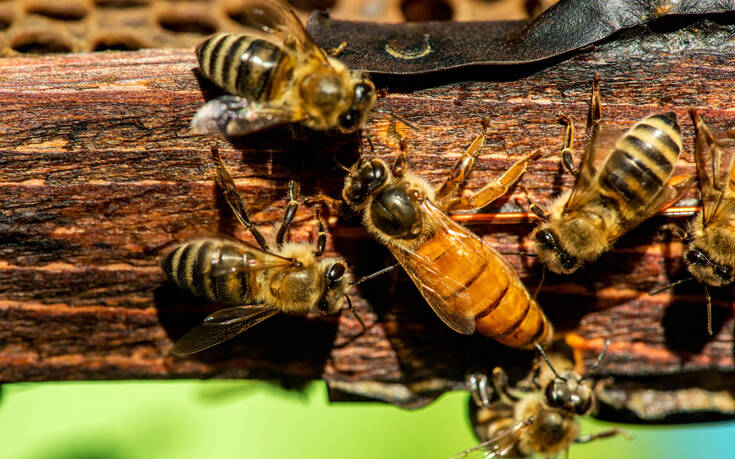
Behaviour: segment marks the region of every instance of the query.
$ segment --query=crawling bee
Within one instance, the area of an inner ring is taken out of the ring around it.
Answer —
[[[695,279],[704,286],[707,303],[707,317],[708,333],[712,335],[711,314],[711,299],[707,287],[721,287],[732,283],[735,278],[735,233],[732,223],[735,218],[735,179],[733,166],[735,158],[735,143],[732,138],[724,138],[716,139],[696,111],[690,111],[696,129],[695,158],[702,205],[702,210],[688,223],[686,231],[676,228],[688,246],[684,254],[684,261],[692,277],[669,284],[650,293],[654,294],[680,283]]]
[[[451,209],[475,209],[483,207],[504,194],[525,170],[528,162],[537,156],[537,152],[524,156],[499,178],[467,198],[455,197],[455,192],[470,171],[486,137],[486,132],[478,135],[460,159],[444,184],[435,189],[407,168],[405,139],[400,139],[401,153],[391,169],[380,159],[360,159],[348,172],[342,194],[344,201],[354,210],[362,213],[366,229],[389,249],[404,268],[435,313],[451,328],[460,333],[472,334],[475,330],[506,345],[521,348],[533,347],[534,343],[548,343],[552,338],[553,330],[544,313],[522,284],[511,265],[491,247],[465,228],[452,221],[445,213]]]
[[[578,171],[573,170],[571,155],[574,128],[570,119],[562,117],[567,126],[565,141],[562,151],[562,162],[565,168],[577,178],[573,190],[564,193],[553,202],[548,216],[533,204],[531,209],[544,221],[534,232],[534,246],[539,259],[552,271],[558,273],[573,273],[583,264],[593,261],[610,248],[611,244],[628,231],[678,200],[694,181],[692,176],[671,176],[681,150],[681,136],[675,113],[670,112],[655,114],[641,120],[617,140],[613,149],[605,157],[599,168],[597,164],[602,157],[598,143],[603,135],[601,105],[599,91],[599,76],[595,75],[587,123],[585,152]]]
[[[223,238],[206,238],[190,240],[167,254],[161,266],[170,279],[184,290],[212,301],[239,305],[219,310],[205,318],[203,324],[196,327],[178,340],[172,351],[176,355],[189,355],[223,342],[280,312],[302,314],[313,312],[331,314],[340,310],[344,299],[354,314],[347,290],[361,281],[351,282],[351,276],[342,258],[320,258],[325,249],[326,235],[324,222],[318,216],[319,233],[316,243],[292,243],[286,241],[288,230],[297,210],[298,188],[294,181],[289,184],[289,201],[276,236],[276,248],[271,248],[256,227],[250,222],[242,200],[216,149],[211,149],[217,166],[217,183],[235,216],[253,235],[260,247]],[[363,321],[356,315],[363,327]]]
[[[585,443],[598,439],[619,435],[630,436],[622,430],[615,428],[588,435],[581,435],[578,417],[587,414],[593,409],[595,401],[593,390],[588,384],[588,379],[600,363],[607,347],[607,342],[600,355],[588,374],[583,377],[571,371],[558,374],[540,347],[540,351],[554,377],[542,385],[537,375],[533,379],[533,391],[522,397],[508,389],[506,373],[498,366],[494,371],[489,385],[485,376],[471,376],[470,383],[475,400],[482,400],[483,404],[472,411],[474,430],[483,443],[456,455],[451,459],[487,458],[504,457],[523,458],[538,454],[544,457],[554,457],[568,450],[572,443]],[[488,398],[486,387],[492,390]]]
[[[198,111],[191,123],[192,130],[199,134],[221,133],[227,136],[239,136],[284,123],[300,122],[311,129],[324,130],[338,129],[341,133],[351,133],[363,126],[376,98],[374,84],[362,73],[349,71],[337,58],[327,56],[314,42],[285,0],[248,0],[243,7],[249,22],[256,31],[253,35],[220,34],[208,39],[196,48],[201,74],[229,93],[208,102]]]

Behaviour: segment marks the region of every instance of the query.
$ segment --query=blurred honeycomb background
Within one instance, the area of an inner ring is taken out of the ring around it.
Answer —
[[[116,50],[135,50],[143,48],[194,47],[205,37],[219,31],[244,32],[242,11],[247,7],[248,0],[183,0],[179,1],[139,0],[0,0],[0,56]],[[313,9],[330,10],[332,17],[340,19],[395,23],[409,21],[449,20],[464,21],[524,19],[536,16],[556,0],[290,0],[304,22]]]

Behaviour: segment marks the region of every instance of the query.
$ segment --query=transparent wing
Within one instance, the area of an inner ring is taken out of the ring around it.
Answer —
[[[303,120],[304,116],[291,108],[286,106],[260,102],[251,102],[244,98],[231,95],[223,95],[204,104],[195,115],[191,122],[190,128],[193,133],[201,135],[220,134],[231,137],[244,135],[277,125],[295,122]]]
[[[733,182],[733,162],[735,150],[735,143],[734,139],[722,138],[716,139],[710,131],[704,121],[695,114],[694,117],[697,130],[695,144],[695,159],[698,177],[698,181],[701,193],[704,220],[705,224],[714,219],[723,217],[730,218],[732,213],[732,202],[735,198],[735,182]]]
[[[245,331],[249,328],[269,318],[279,312],[271,306],[261,304],[232,307],[220,310],[206,317],[203,323],[190,331],[176,342],[171,352],[175,355],[182,356],[193,354],[226,341]]]
[[[389,246],[395,257],[404,268],[435,313],[452,329],[463,334],[472,334],[475,330],[475,317],[461,311],[472,311],[472,302],[469,294],[464,292],[465,286],[462,282],[452,278],[437,267],[436,257],[442,254],[420,253],[421,248],[414,250]],[[434,225],[436,229],[432,242],[432,247],[447,249],[446,257],[453,257],[452,262],[461,266],[481,266],[487,263],[488,249],[479,238],[451,220],[428,200],[424,200],[420,207],[428,223]],[[498,262],[505,262],[498,255]],[[461,292],[456,295],[451,292]]]
[[[244,25],[265,34],[264,39],[275,38],[278,44],[282,44],[286,46],[295,45],[298,50],[327,63],[327,59],[323,52],[316,44],[290,6],[285,0],[244,0],[238,3],[239,21]]]
[[[533,423],[535,416],[531,416],[507,427],[499,430],[494,436],[487,441],[454,456],[450,459],[476,459],[487,458],[510,457],[508,454],[518,442],[524,431]]]
[[[565,205],[565,210],[573,211],[577,207],[589,200],[595,192],[591,187],[592,183],[596,180],[596,176],[600,166],[612,150],[617,140],[625,133],[625,129],[609,126],[604,126],[600,125],[590,133],[588,138],[585,139],[585,151],[579,166],[575,184],[568,200]]]

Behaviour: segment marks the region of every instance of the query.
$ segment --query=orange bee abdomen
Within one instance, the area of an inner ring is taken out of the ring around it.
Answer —
[[[553,335],[553,329],[540,307],[531,297],[521,282],[514,270],[500,254],[464,228],[452,222],[444,223],[451,226],[451,231],[437,231],[416,250],[417,255],[431,261],[429,269],[419,266],[412,267],[415,277],[420,278],[424,286],[433,292],[458,313],[474,318],[477,331],[510,347],[523,348],[533,347],[535,343],[544,344],[549,343]]]

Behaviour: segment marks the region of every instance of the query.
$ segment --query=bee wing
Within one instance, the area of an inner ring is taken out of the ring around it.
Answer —
[[[279,312],[271,306],[262,304],[231,307],[217,311],[205,318],[203,323],[187,333],[176,342],[171,352],[176,355],[183,356],[193,354],[226,341],[245,331],[249,328],[275,315]]]
[[[411,250],[389,246],[390,250],[409,275],[420,292],[437,315],[451,328],[459,333],[471,335],[475,330],[475,320],[473,316],[465,314],[459,311],[471,310],[471,299],[465,291],[466,286],[460,282],[448,276],[436,267],[436,260]],[[442,211],[438,209],[428,200],[424,200],[421,205],[425,218],[436,227],[435,233],[437,238],[446,238],[446,245],[453,246],[453,253],[458,257],[456,261],[464,266],[484,262],[486,255],[483,251],[483,242],[447,217]],[[461,292],[453,295],[447,295],[446,292]]]
[[[564,209],[571,210],[588,200],[587,193],[592,191],[591,186],[594,180],[600,165],[607,156],[606,152],[611,152],[617,140],[624,134],[626,130],[611,126],[603,126],[601,125],[591,131],[585,141],[585,149],[584,154],[579,165],[575,183],[569,198],[566,203]]]
[[[735,196],[735,186],[733,174],[733,161],[735,157],[735,139],[716,139],[712,134],[703,120],[694,114],[696,127],[695,152],[695,159],[702,201],[704,222],[706,223],[724,213],[735,213],[731,205],[727,205]]]
[[[287,106],[263,102],[253,102],[243,98],[231,95],[223,95],[208,102],[199,109],[192,120],[190,126],[192,132],[199,135],[220,134],[230,137],[244,135],[277,125],[300,121],[305,118],[302,114]]]
[[[296,44],[298,50],[318,59],[326,64],[328,61],[322,50],[316,44],[290,6],[285,0],[246,0],[239,3],[240,7],[242,22],[245,26],[249,26],[259,32],[267,34],[263,37],[272,41],[275,37],[279,43],[289,47]]]
[[[452,457],[451,459],[475,459],[486,458],[511,457],[507,455],[518,442],[524,431],[533,423],[535,416],[529,416],[529,417],[499,430],[492,438],[474,447],[464,451]]]

